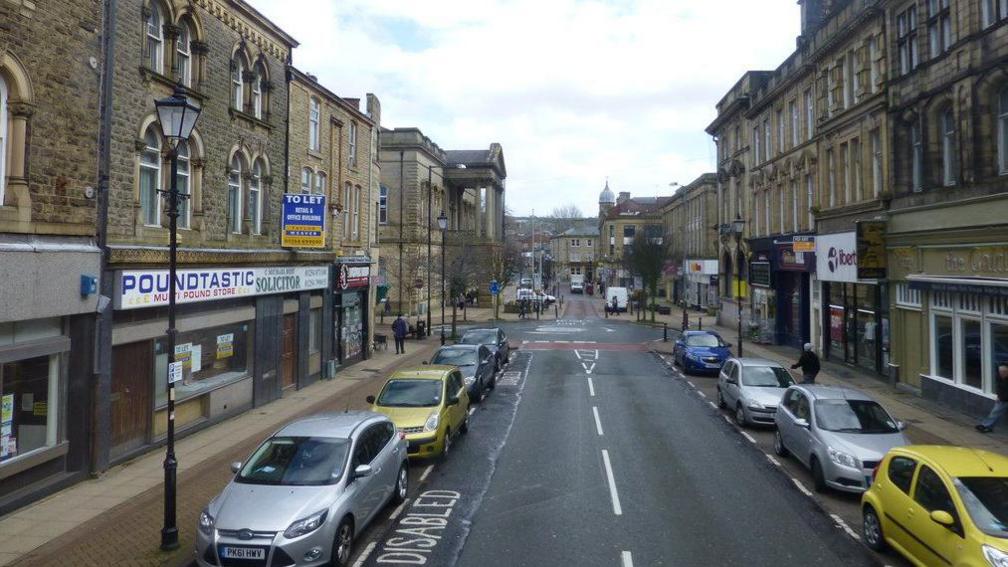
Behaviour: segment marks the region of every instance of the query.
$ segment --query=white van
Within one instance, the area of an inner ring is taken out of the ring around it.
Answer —
[[[627,311],[628,303],[628,297],[629,297],[627,288],[623,287],[608,287],[606,290],[606,303],[611,310],[613,303],[613,298],[616,298],[616,306],[618,311]]]
[[[570,291],[573,295],[575,293],[580,294],[584,294],[584,275],[571,274],[570,279]]]

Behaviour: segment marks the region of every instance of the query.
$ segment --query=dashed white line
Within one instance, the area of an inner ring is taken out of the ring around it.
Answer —
[[[422,483],[424,481],[433,469],[435,465],[429,465],[423,472],[420,477],[419,479]]]
[[[697,393],[700,397],[705,398],[707,397],[705,393],[703,392],[698,390]]]
[[[719,408],[717,406],[714,402],[711,401],[706,402],[713,408],[714,408],[715,410]]]
[[[390,516],[390,520],[396,520],[405,508],[409,501],[408,497],[394,510]]]
[[[366,562],[369,556],[373,551],[377,545],[377,541],[372,541],[366,546],[364,550],[355,562],[353,567],[359,567],[363,566]]]
[[[592,408],[593,412],[598,435],[603,436],[604,435],[597,407],[593,406]]]
[[[468,413],[468,415],[472,416],[476,409],[475,407],[470,407]]]
[[[721,417],[730,425],[734,425],[731,419],[727,416],[722,414]]]
[[[592,377],[587,377],[589,392],[591,397],[595,397],[595,392]]]
[[[622,567],[633,567],[632,555],[630,551],[622,551],[621,556],[622,563]]]
[[[860,541],[860,535],[855,532],[841,517],[836,514],[830,514],[835,523],[849,535],[849,536],[857,541]]]
[[[744,431],[740,430],[741,435],[743,436],[749,441],[754,444],[756,444],[757,443],[756,439],[751,436],[751,435]]]
[[[781,463],[773,456],[769,454],[765,454],[766,457],[769,461],[772,464],[779,467],[781,466]]]
[[[696,389],[696,387],[691,381],[687,381],[687,384],[692,388]]]
[[[622,515],[622,511],[616,487],[608,451],[604,449],[602,451],[603,460],[609,486],[613,509],[615,515],[620,516]]]
[[[798,489],[808,497],[812,497],[813,493],[807,488],[798,480],[792,477],[791,479]]]

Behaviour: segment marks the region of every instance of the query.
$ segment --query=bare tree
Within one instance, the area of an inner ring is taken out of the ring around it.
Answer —
[[[561,233],[571,228],[575,227],[577,223],[585,218],[581,210],[574,203],[569,203],[564,205],[554,208],[550,216],[553,220],[554,229],[557,233]]]
[[[522,256],[521,249],[517,242],[512,239],[504,242],[502,246],[495,248],[492,254],[490,265],[490,276],[498,282],[502,290],[516,278],[523,266],[524,260]],[[498,301],[495,306],[495,311],[494,315],[495,319],[499,317],[499,310],[500,302]]]
[[[451,337],[455,339],[457,328],[457,314],[458,298],[464,294],[478,281],[482,270],[486,270],[486,265],[481,262],[475,246],[460,239],[457,242],[451,243],[446,251],[447,257],[445,278],[448,291],[448,298],[452,305],[452,320]]]
[[[624,262],[626,267],[631,273],[641,277],[643,285],[643,303],[646,307],[650,307],[648,300],[649,292],[652,298],[657,297],[657,286],[663,272],[668,254],[668,247],[661,235],[661,227],[654,227],[646,226],[643,231],[637,233],[629,248],[624,255]],[[651,320],[655,321],[655,310],[651,308]],[[657,230],[648,230],[653,228]]]

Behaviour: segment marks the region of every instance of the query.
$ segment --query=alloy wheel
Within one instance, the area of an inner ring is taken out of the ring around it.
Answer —
[[[336,560],[338,565],[347,565],[350,558],[352,544],[353,530],[349,522],[345,519],[340,525],[337,532]]]
[[[886,546],[882,534],[881,524],[877,514],[871,506],[866,506],[863,512],[863,531],[866,544],[872,549],[879,551],[883,550]]]
[[[735,417],[736,422],[739,426],[743,426],[746,424],[746,420],[743,407],[740,403],[736,408]]]
[[[401,466],[399,473],[397,487],[397,495],[399,500],[401,501],[405,500],[408,492],[408,472],[406,466]]]

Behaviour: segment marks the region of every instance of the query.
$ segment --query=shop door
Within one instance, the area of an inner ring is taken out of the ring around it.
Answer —
[[[151,369],[153,357],[151,341],[113,347],[110,405],[111,412],[110,435],[110,456],[114,459],[142,446],[147,442],[149,425],[152,412],[152,379]]]
[[[295,386],[296,382],[297,368],[297,314],[286,314],[283,319],[281,364],[282,382],[282,387],[285,389]]]

